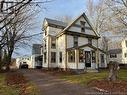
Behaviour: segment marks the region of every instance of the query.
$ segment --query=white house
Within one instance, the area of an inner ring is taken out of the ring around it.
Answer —
[[[43,37],[44,45],[42,54],[43,56],[43,67],[46,68],[54,68],[71,69],[75,69],[79,70],[88,69],[97,69],[100,67],[107,67],[106,60],[106,55],[104,51],[99,48],[99,46],[98,41],[100,37],[96,31],[95,32],[89,21],[85,13],[83,13],[72,22],[73,23],[67,24],[65,23],[60,21],[54,20],[47,18],[44,19],[43,25],[44,33]]]
[[[32,64],[33,62],[32,61],[32,57],[30,56],[24,56],[16,58],[16,67],[19,68],[21,68],[19,67],[23,64],[27,64],[28,66],[28,68],[34,68],[34,64]]]
[[[113,42],[110,44],[109,45],[109,61],[116,61],[120,63],[121,64],[127,64],[127,39],[123,38],[125,39],[119,41]]]

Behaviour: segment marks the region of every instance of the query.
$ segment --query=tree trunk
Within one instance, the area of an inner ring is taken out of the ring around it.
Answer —
[[[119,65],[118,62],[111,61],[109,64],[109,74],[108,79],[109,81],[113,81],[117,80],[118,76]]]

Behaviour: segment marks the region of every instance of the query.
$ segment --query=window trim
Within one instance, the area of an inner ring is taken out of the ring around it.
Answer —
[[[63,59],[62,61],[62,52],[59,52],[59,63],[62,63]]]
[[[56,38],[53,38],[52,36],[51,41],[51,47],[52,49],[56,49]]]
[[[83,63],[84,61],[84,50],[83,49],[79,49],[79,63]],[[81,55],[82,53],[82,57]],[[82,51],[82,52],[81,53],[81,51]]]
[[[85,32],[85,28],[86,22],[84,21],[80,21],[81,27],[81,32]]]
[[[111,53],[110,56],[110,58],[117,58],[117,54],[113,53]]]
[[[78,36],[73,36],[73,46],[76,47],[78,46]]]
[[[88,38],[88,44],[92,45],[92,38]]]
[[[68,51],[68,62],[71,63],[75,63],[75,50],[72,50]],[[70,53],[70,54],[69,55],[69,53]]]
[[[51,53],[51,63],[56,63],[56,52],[52,52]],[[52,56],[53,53],[55,54],[53,55]]]

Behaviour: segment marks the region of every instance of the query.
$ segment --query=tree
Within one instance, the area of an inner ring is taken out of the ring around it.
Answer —
[[[127,1],[125,0],[105,0],[105,2],[108,7],[108,8],[110,11],[112,18],[111,17],[112,24],[111,22],[112,26],[112,31],[116,33],[120,33],[124,34],[122,35],[127,34],[126,32],[127,26]]]
[[[60,21],[64,22],[68,24],[72,22],[72,17],[67,15],[63,16],[58,16],[54,18]]]
[[[11,62],[12,55],[15,50],[16,49],[22,47],[26,45],[29,45],[29,43],[32,39],[35,36],[39,34],[35,34],[30,31],[30,30],[34,28],[35,23],[34,21],[35,17],[38,12],[38,8],[37,10],[35,6],[34,6],[25,2],[24,3],[22,2],[22,3],[20,2],[21,5],[14,6],[15,10],[9,10],[14,14],[10,15],[9,16],[10,12],[6,14],[6,16],[3,15],[2,18],[4,19],[0,20],[0,21],[2,25],[2,27],[0,29],[0,39],[1,43],[0,47],[3,47],[0,50],[4,49],[5,50],[7,51],[7,55],[6,59],[7,63],[6,61],[7,64],[3,64],[5,65],[7,70],[11,69],[9,67],[9,66]],[[29,3],[30,3],[31,0],[29,0]],[[44,1],[47,2],[49,1]],[[23,1],[25,0],[21,0]],[[20,6],[20,10],[19,8]],[[34,11],[33,9],[34,7]],[[27,5],[24,5],[25,4]],[[23,5],[25,6],[22,6]]]
[[[92,23],[94,30],[99,33],[105,32],[107,29],[106,27],[108,22],[107,21],[108,16],[107,11],[107,6],[105,4],[104,0],[99,0],[97,4],[94,3],[94,0],[87,0],[87,7],[86,12],[89,18]]]

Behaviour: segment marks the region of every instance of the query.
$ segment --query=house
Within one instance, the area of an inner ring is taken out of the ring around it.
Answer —
[[[28,66],[28,68],[41,68],[42,66],[42,54],[41,56],[42,45],[40,44],[33,44],[32,47],[32,55],[28,56],[25,55],[25,56],[20,57],[16,58],[16,64],[17,68],[21,68],[19,67],[23,64],[27,64]]]
[[[32,59],[32,63],[34,64],[34,68],[41,68],[42,66],[42,60],[43,56],[41,55],[42,47],[44,47],[40,44],[33,44],[32,49],[32,57],[31,55]]]
[[[98,41],[100,37],[98,33],[95,31],[94,30],[87,17],[85,14],[86,13],[83,13],[72,22],[73,23],[67,24],[64,22],[59,21],[47,18],[44,19],[43,26],[44,31],[43,40],[44,45],[42,54],[43,56],[43,67],[46,68],[60,68],[65,70],[69,69],[76,70],[91,70],[91,69],[95,70],[99,68],[100,67],[107,67],[106,62],[106,55],[104,51],[97,47],[99,47]]]
[[[25,56],[27,55],[20,57],[16,58],[16,67],[19,68],[21,68],[19,67],[23,64],[27,64],[28,66],[28,68],[34,68],[34,64],[32,64],[32,57],[30,56]]]
[[[118,64],[127,64],[127,39],[124,38],[124,39],[114,42],[111,42],[109,45],[109,61],[116,61],[120,63]]]

